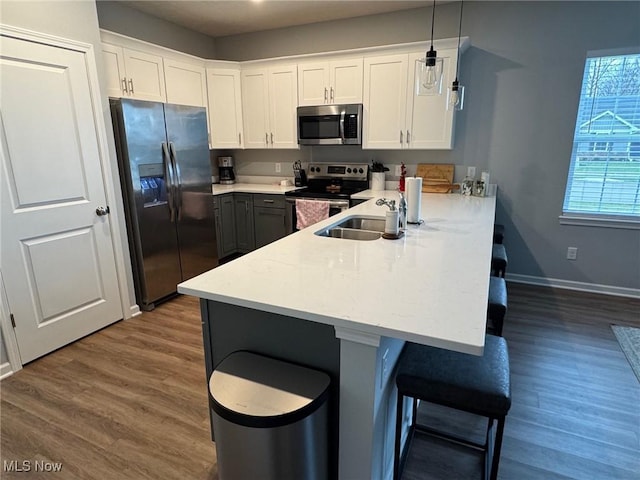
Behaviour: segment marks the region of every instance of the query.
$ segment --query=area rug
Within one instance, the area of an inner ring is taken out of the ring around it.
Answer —
[[[612,330],[618,341],[622,350],[630,364],[639,382],[640,382],[640,328],[615,325],[611,325]]]

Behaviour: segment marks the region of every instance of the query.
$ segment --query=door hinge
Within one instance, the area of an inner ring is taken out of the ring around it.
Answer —
[[[13,328],[16,328],[16,325],[15,321],[14,316],[11,312],[10,314],[10,320]]]

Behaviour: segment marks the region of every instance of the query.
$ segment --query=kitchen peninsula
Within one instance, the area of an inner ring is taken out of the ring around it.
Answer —
[[[179,292],[201,298],[207,376],[228,353],[241,349],[254,351],[322,370],[332,377],[330,453],[334,470],[342,480],[390,478],[392,468],[395,410],[394,367],[405,340],[478,355],[483,351],[495,206],[495,197],[467,197],[451,194],[422,194],[422,225],[410,225],[405,236],[398,240],[358,241],[318,236],[314,233],[353,215],[384,217],[386,206],[376,206],[373,199],[178,285]],[[397,192],[368,192],[364,196],[398,198]]]

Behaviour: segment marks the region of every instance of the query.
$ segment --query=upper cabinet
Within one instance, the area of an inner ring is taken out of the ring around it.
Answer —
[[[297,139],[296,113],[297,101],[297,65],[280,65],[269,67],[243,70],[241,74],[242,106],[245,139],[244,148],[266,148],[285,149],[298,148]]]
[[[453,127],[454,111],[447,108],[447,87],[453,82],[456,50],[452,49],[438,50],[438,56],[444,58],[442,86],[442,95],[418,95],[416,87],[420,61],[425,56],[423,51],[404,54],[365,57],[364,68],[364,106],[363,149],[451,149],[453,145]]]
[[[332,61],[300,63],[298,67],[298,106],[304,106],[330,104],[339,104],[362,103],[363,67],[363,57],[341,59]]]
[[[115,97],[129,97],[144,100],[166,102],[166,96],[163,60],[161,56],[108,44],[103,44],[103,56],[105,63],[108,95]]]
[[[211,130],[211,136],[210,147],[226,149],[244,148],[240,69],[222,68],[207,68],[207,81],[208,103],[209,122]]]
[[[165,58],[163,62],[166,88],[166,102],[174,104],[203,107],[207,107],[207,94],[206,71],[202,63],[178,61],[173,59]]]

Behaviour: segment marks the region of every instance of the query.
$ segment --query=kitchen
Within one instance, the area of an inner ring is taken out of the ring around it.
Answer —
[[[505,224],[510,258],[509,270],[516,280],[617,293],[638,290],[638,236],[633,230],[558,225],[558,219],[566,175],[578,93],[571,97],[558,85],[579,85],[585,51],[637,44],[636,3],[592,3],[571,5],[567,3],[523,4],[478,4],[471,2],[465,5],[464,35],[470,37],[472,48],[462,56],[461,83],[467,86],[467,100],[456,126],[456,147],[449,151],[435,151],[417,155],[408,151],[376,152],[375,157],[390,166],[406,163],[409,168],[423,162],[453,163],[459,166],[458,179],[469,165],[489,170],[500,191],[496,215],[497,222]],[[404,12],[351,21],[343,20],[320,26],[295,27],[285,30],[217,39],[215,58],[245,60],[392,43],[423,41],[428,37],[430,8],[419,16]],[[99,45],[95,6],[83,4],[42,4],[41,8],[22,8],[2,2],[3,23],[68,37],[71,31],[80,39]],[[168,41],[175,50],[188,51],[184,44],[198,44],[189,53],[211,58],[209,39],[117,4],[108,8],[100,2],[97,6],[101,28],[117,31],[115,19],[120,18],[120,33],[158,44]],[[297,159],[327,162],[337,156],[368,164],[372,153],[339,147],[335,150],[316,147],[299,151],[277,150],[237,150],[233,152],[239,175],[277,176],[274,165],[278,163],[287,168]],[[436,38],[454,38],[457,32],[457,5],[438,5],[436,17]],[[590,19],[615,17],[610,26],[599,25],[601,38],[593,32],[581,32],[580,42],[567,26],[577,21],[586,29],[591,27]],[[577,262],[568,262],[564,257],[567,245],[578,245],[580,253]],[[553,52],[553,66],[548,65],[548,52]],[[551,68],[551,74],[541,74],[543,68]],[[301,41],[287,41],[292,34]],[[543,30],[535,29],[536,24],[546,25]]]

